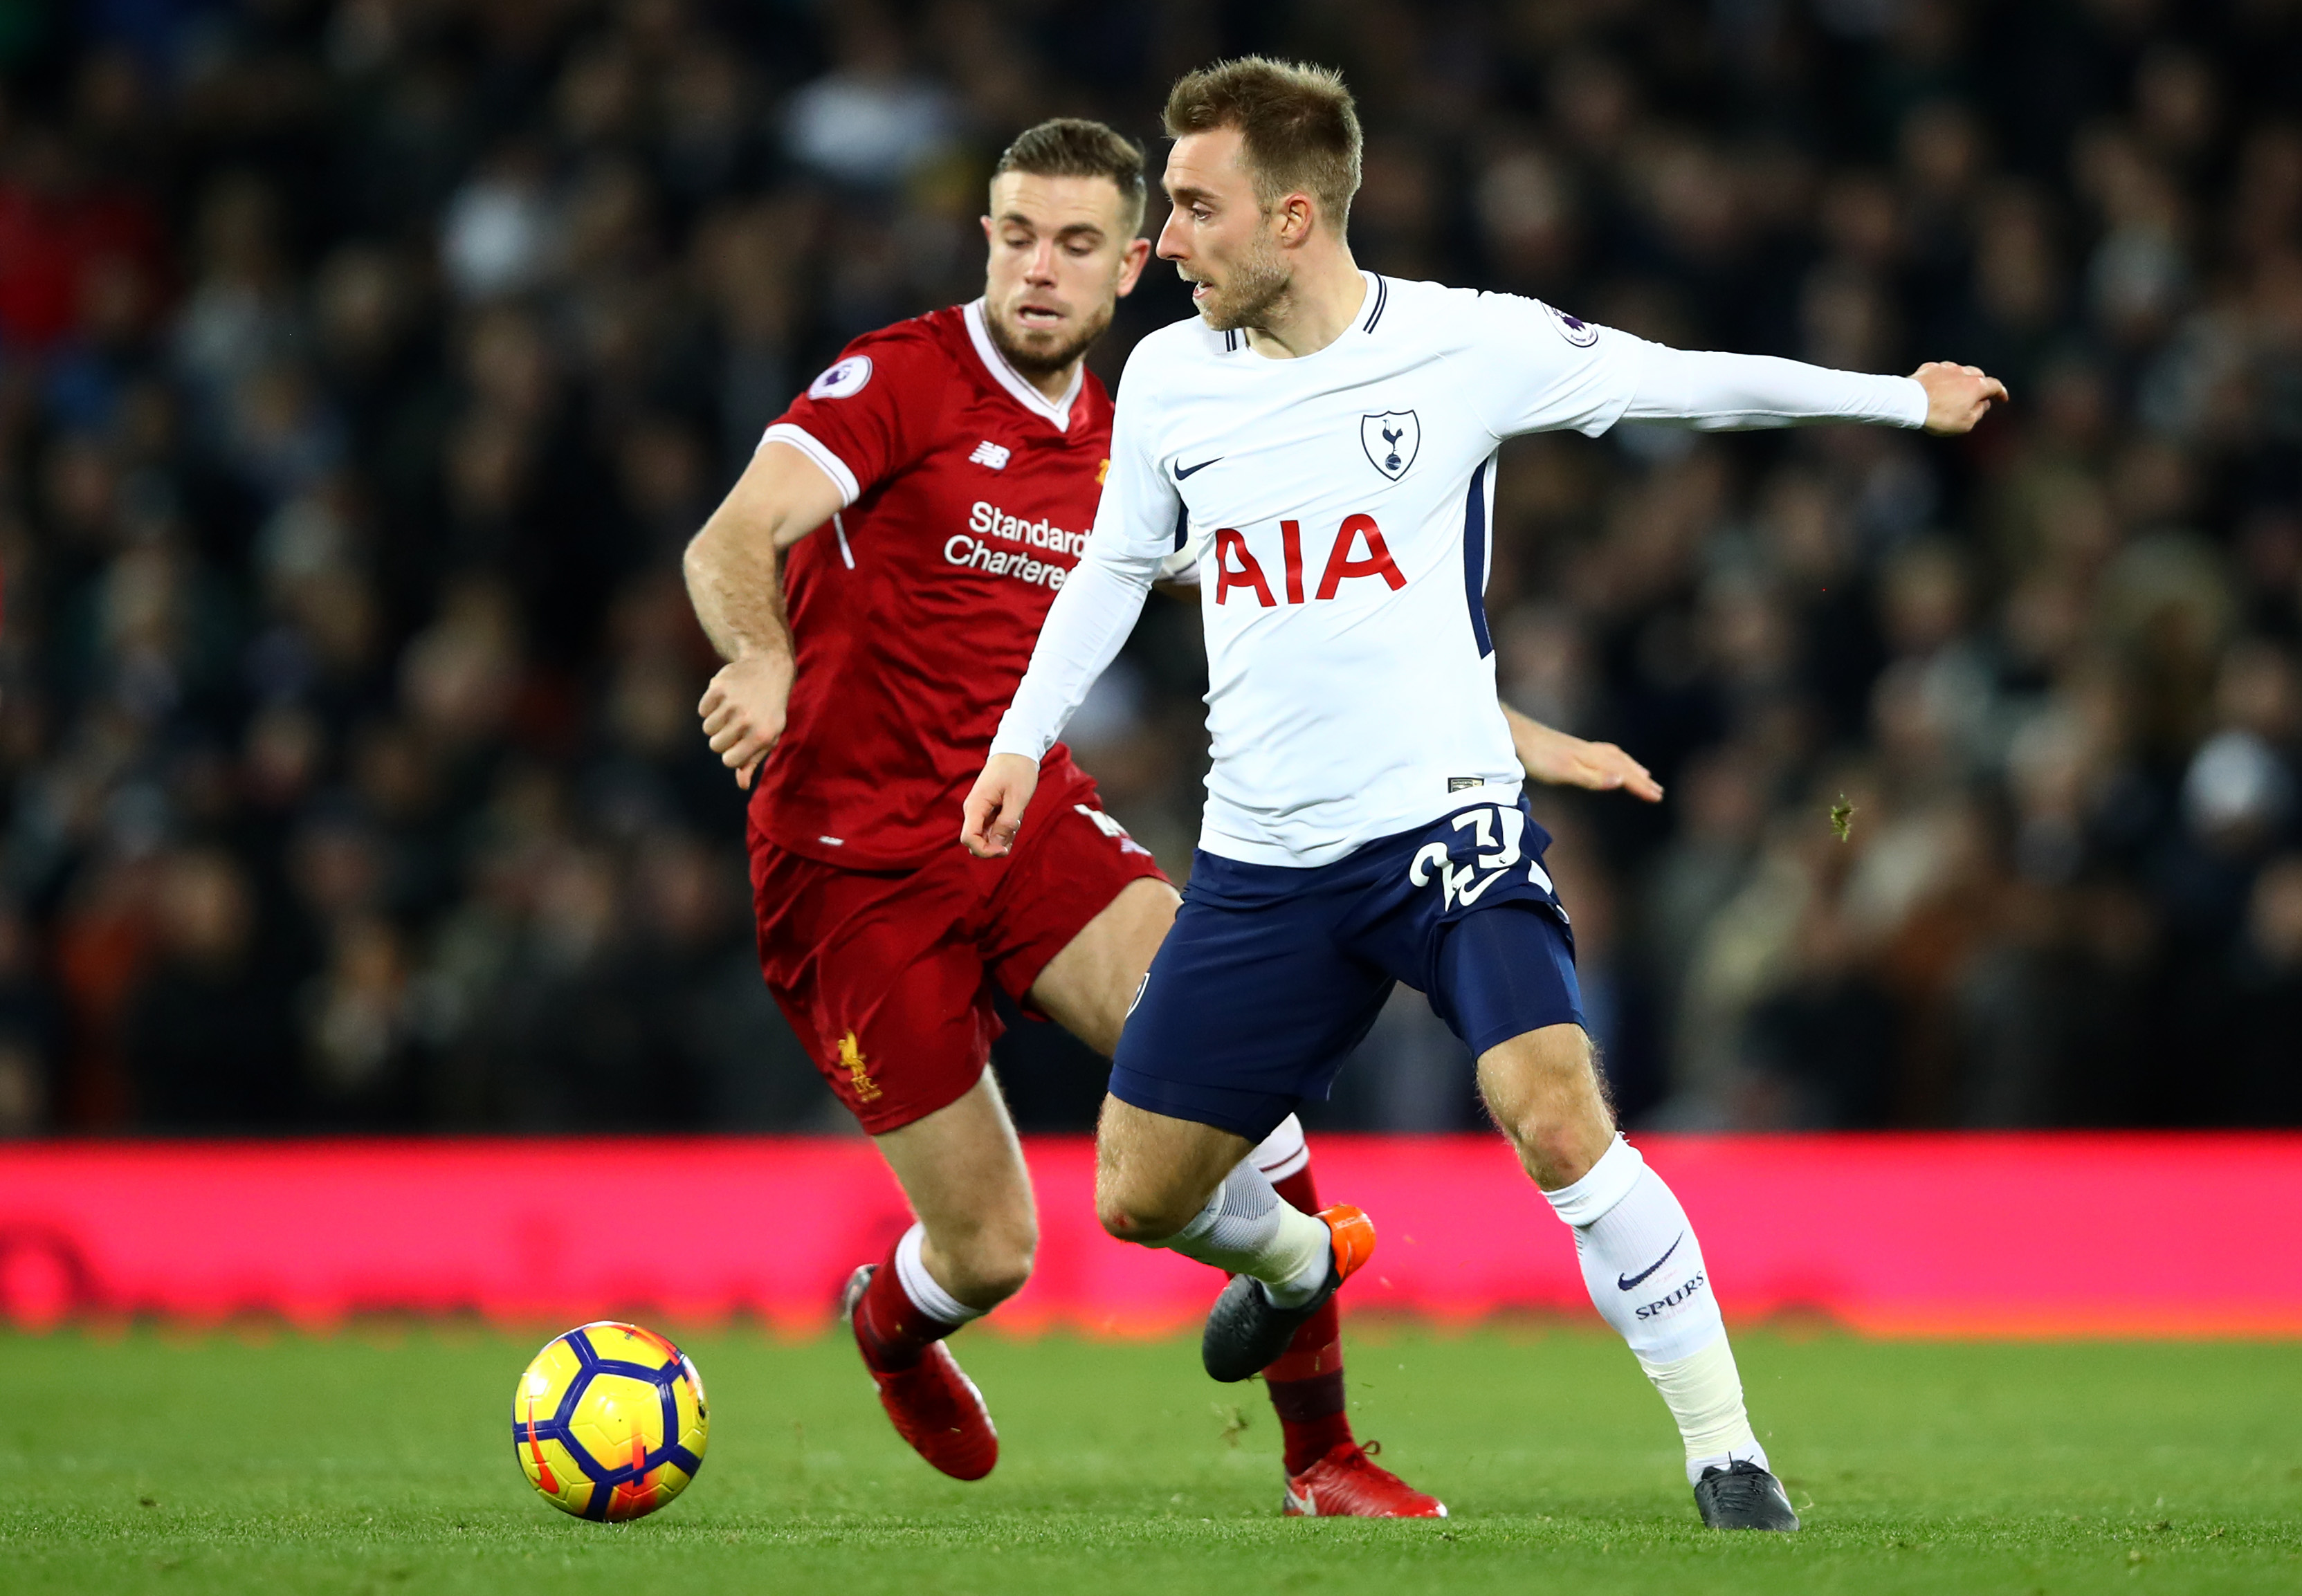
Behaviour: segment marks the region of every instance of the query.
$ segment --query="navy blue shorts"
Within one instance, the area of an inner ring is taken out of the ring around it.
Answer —
[[[1516,806],[1473,805],[1415,831],[1381,839],[1326,867],[1262,867],[1198,852],[1176,921],[1154,961],[1122,1033],[1108,1089],[1122,1100],[1154,1113],[1221,1127],[1258,1143],[1306,1099],[1324,1099],[1342,1060],[1364,1039],[1396,982],[1416,987],[1474,1056],[1515,1036],[1558,1023],[1583,1023],[1570,927],[1541,859],[1551,839],[1530,817],[1523,797]]]

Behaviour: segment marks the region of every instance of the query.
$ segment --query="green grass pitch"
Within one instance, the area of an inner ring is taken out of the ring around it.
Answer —
[[[1928,1344],[1745,1332],[1738,1342],[1755,1418],[1810,1528],[1798,1536],[1712,1535],[1698,1527],[1665,1414],[1618,1344],[1597,1333],[1536,1326],[1452,1334],[1366,1326],[1349,1343],[1350,1389],[1362,1437],[1454,1509],[1447,1524],[1281,1520],[1274,1424],[1258,1387],[1218,1388],[1200,1374],[1190,1341],[1117,1345],[966,1334],[957,1348],[992,1400],[1004,1444],[998,1472],[974,1487],[934,1475],[895,1440],[846,1345],[782,1342],[743,1331],[682,1336],[704,1374],[713,1409],[710,1452],[694,1488],[650,1520],[608,1527],[567,1519],[531,1493],[512,1459],[507,1414],[516,1376],[542,1339],[456,1327],[369,1325],[328,1339],[263,1331],[0,1336],[0,1583],[5,1592],[338,1592],[878,1593],[1367,1592],[2302,1592],[2302,1348],[2291,1344]]]

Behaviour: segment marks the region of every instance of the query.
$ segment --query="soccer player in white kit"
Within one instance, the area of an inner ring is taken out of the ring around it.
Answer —
[[[962,841],[985,856],[1011,847],[1046,752],[1130,630],[1161,566],[1199,552],[1213,756],[1201,840],[1183,904],[1124,1026],[1099,1131],[1098,1216],[1114,1237],[1176,1251],[1235,1274],[1208,1318],[1202,1355],[1216,1379],[1249,1377],[1374,1250],[1373,1225],[1357,1209],[1293,1210],[1242,1155],[1306,1097],[1320,1096],[1398,980],[1419,987],[1474,1054],[1484,1103],[1575,1241],[1595,1306],[1626,1339],[1679,1424],[1699,1511],[1712,1527],[1795,1530],[1798,1522],[1754,1434],[1699,1242],[1669,1187],[1617,1132],[1582,1021],[1568,918],[1551,885],[1500,710],[1484,603],[1497,448],[1510,435],[1646,419],[1719,429],[1838,420],[1964,433],[2006,391],[1976,368],[1934,363],[1908,378],[1838,373],[1781,359],[1677,351],[1575,319],[1533,299],[1382,278],[1357,268],[1344,237],[1361,146],[1352,99],[1334,72],[1250,57],[1185,76],[1167,102],[1169,217],[1157,248],[1193,283],[1199,316],[1147,336],[1129,359],[1118,397],[1110,470],[1087,552],[1055,602],[965,810]]]

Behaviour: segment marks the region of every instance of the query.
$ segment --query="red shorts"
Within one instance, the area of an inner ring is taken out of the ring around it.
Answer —
[[[1093,780],[1065,761],[1046,769],[1012,854],[1003,860],[977,860],[958,844],[917,869],[885,872],[844,869],[789,853],[751,827],[749,842],[760,955],[768,987],[818,1068],[867,1132],[877,1135],[907,1125],[959,1099],[979,1079],[1001,1026],[994,1012],[991,982],[1021,1005],[1038,974],[1128,884],[1143,878],[1166,879],[1152,856],[1102,811]]]

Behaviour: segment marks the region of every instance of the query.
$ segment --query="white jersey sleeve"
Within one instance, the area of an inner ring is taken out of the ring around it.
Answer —
[[[1831,422],[1864,422],[1916,428],[1924,426],[1929,408],[1926,391],[1915,379],[1835,370],[1775,357],[1684,350],[1642,343],[1643,358],[1636,389],[1622,419],[1683,422],[1709,432]]]
[[[1638,391],[1649,344],[1566,315],[1536,299],[1486,291],[1473,300],[1466,348],[1473,381],[1467,397],[1492,435],[1499,439],[1540,431],[1577,430],[1593,437],[1604,433],[1622,416]]]
[[[1676,422],[1710,432],[1830,422],[1861,422],[1922,427],[1928,413],[1925,391],[1914,379],[1838,371],[1778,357],[1676,349],[1577,319],[1532,298],[1488,292],[1476,299],[1477,338],[1472,347],[1475,402],[1497,439],[1530,432],[1574,429],[1596,436],[1620,420]]]
[[[1146,384],[1123,381],[1114,413],[1112,453],[1095,524],[1083,553],[1050,608],[1024,676],[992,743],[990,753],[1013,753],[1038,761],[1059,737],[1065,725],[1131,632],[1153,583],[1178,550],[1182,508],[1174,486],[1148,452],[1139,396]]]

